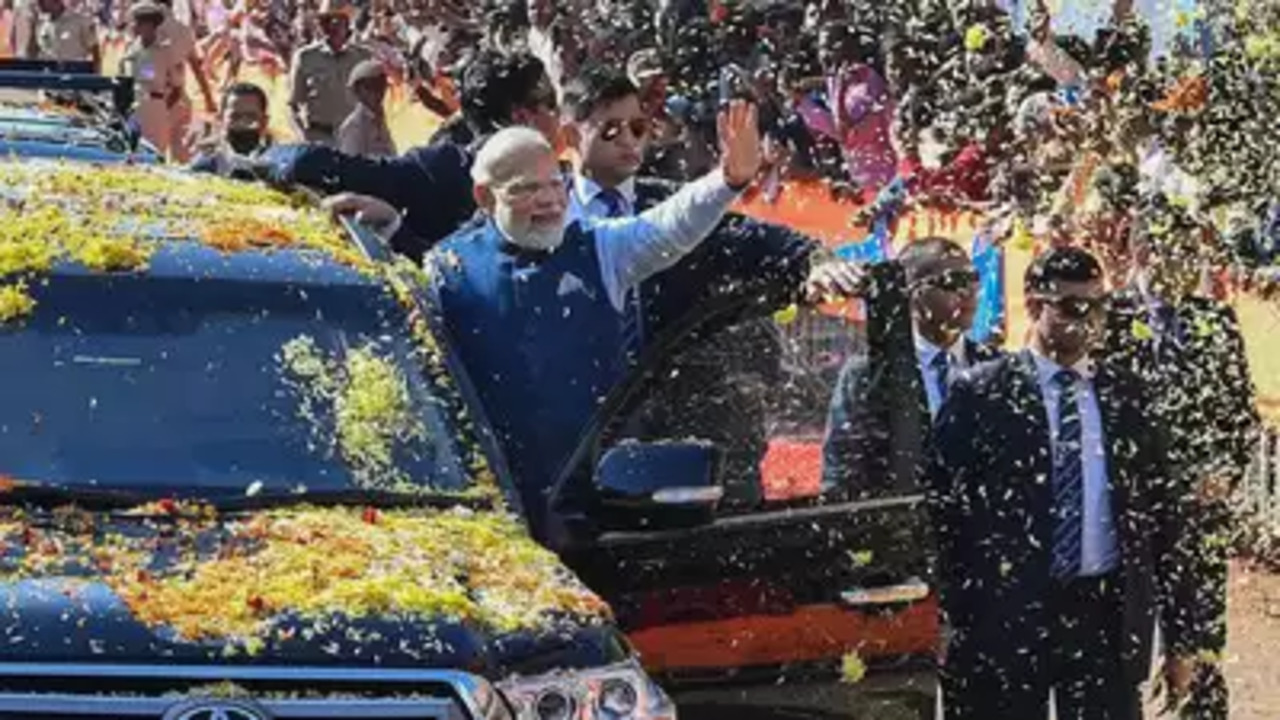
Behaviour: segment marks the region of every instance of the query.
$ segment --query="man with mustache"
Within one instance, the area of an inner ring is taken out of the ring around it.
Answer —
[[[567,185],[553,146],[530,128],[510,128],[497,132],[478,152],[472,170],[475,198],[483,216],[438,246],[428,258],[448,332],[477,387],[481,402],[503,445],[537,535],[545,535],[545,494],[598,403],[624,375],[640,346],[640,310],[634,292],[641,282],[675,264],[712,232],[738,194],[750,184],[761,164],[754,106],[736,102],[720,116],[721,167],[639,216],[590,222],[569,222]]]
[[[965,250],[946,238],[923,238],[908,245],[897,259],[899,283],[882,283],[883,293],[906,294],[901,298],[871,303],[868,333],[872,352],[852,358],[842,369],[832,399],[824,448],[823,474],[825,491],[860,497],[918,492],[923,471],[928,430],[946,398],[952,380],[966,368],[998,357],[999,352],[965,337],[973,322],[977,306],[978,276]]]

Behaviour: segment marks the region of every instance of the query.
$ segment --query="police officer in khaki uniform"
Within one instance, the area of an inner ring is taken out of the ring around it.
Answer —
[[[351,44],[351,8],[340,0],[326,0],[317,19],[324,38],[299,49],[292,59],[290,81],[290,116],[298,136],[307,141],[334,146],[338,128],[356,107],[356,101],[347,86],[352,72],[361,62],[372,58],[372,52],[360,45]]]
[[[37,58],[39,51],[37,41],[38,10],[36,0],[15,0],[13,12],[12,25],[10,32],[10,44],[16,57],[25,58]]]
[[[159,28],[165,20],[165,9],[149,0],[144,0],[131,7],[130,15],[134,40],[120,62],[119,75],[133,78],[135,85],[135,118],[140,127],[142,136],[163,155],[169,155],[172,135],[172,108],[176,103],[180,89],[165,49],[161,46]]]
[[[173,0],[154,0],[161,5],[164,15],[164,20],[159,29],[158,41],[165,54],[179,92],[171,109],[170,138],[167,145],[174,160],[186,162],[191,156],[193,111],[190,99],[186,90],[187,69],[193,73],[204,101],[204,112],[211,117],[217,113],[216,102],[201,58],[198,52],[196,36],[191,27],[178,19],[173,12]]]
[[[101,55],[95,22],[89,15],[67,7],[65,0],[39,0],[38,4],[43,16],[36,35],[37,56],[42,59],[65,61],[92,61],[96,70],[100,66]]]
[[[337,146],[340,151],[353,155],[376,157],[389,157],[397,154],[385,114],[385,99],[388,88],[388,79],[382,64],[375,60],[368,60],[357,65],[350,76],[348,85],[357,102],[356,107],[342,124],[337,133]]]

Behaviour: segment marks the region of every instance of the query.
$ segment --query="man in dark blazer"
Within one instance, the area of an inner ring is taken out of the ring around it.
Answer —
[[[930,426],[948,392],[950,380],[966,367],[998,357],[998,351],[966,338],[976,311],[978,277],[967,253],[957,244],[945,238],[925,238],[908,245],[897,259],[898,270],[877,273],[879,280],[868,293],[868,353],[853,357],[842,367],[831,402],[823,451],[824,492],[860,497],[918,492],[925,458],[925,445]]]
[[[1231,306],[1197,294],[1201,271],[1211,260],[1205,240],[1212,241],[1185,212],[1156,200],[1141,214],[1130,248],[1136,274],[1130,284],[1113,294],[1108,315],[1106,358],[1141,377],[1155,401],[1157,422],[1171,434],[1170,462],[1194,490],[1191,520],[1180,535],[1190,563],[1184,570],[1193,581],[1183,585],[1194,594],[1181,601],[1197,617],[1193,625],[1206,634],[1184,639],[1192,645],[1179,650],[1201,653],[1196,667],[1176,669],[1195,676],[1185,717],[1201,720],[1225,720],[1228,712],[1227,686],[1219,665],[1226,641],[1227,556],[1230,534],[1230,493],[1240,482],[1252,459],[1260,424],[1243,338]]]
[[[930,507],[938,545],[941,601],[948,629],[942,679],[947,720],[1025,720],[1045,717],[1052,691],[1060,720],[1138,720],[1142,717],[1139,684],[1148,677],[1157,609],[1171,653],[1180,651],[1195,631],[1181,598],[1185,597],[1177,537],[1186,519],[1185,489],[1168,469],[1166,433],[1153,419],[1146,386],[1129,372],[1091,357],[1104,325],[1103,269],[1084,249],[1055,248],[1033,260],[1024,282],[1033,335],[1028,349],[971,369],[955,382],[935,424],[928,478]],[[1170,690],[1182,696],[1185,682]]]
[[[262,155],[260,172],[276,185],[302,185],[325,194],[350,193],[374,197],[397,209],[404,217],[402,229],[390,241],[396,251],[419,262],[426,251],[471,219],[477,211],[470,173],[476,147],[485,138],[502,127],[521,125],[536,129],[554,143],[559,128],[558,101],[540,62],[526,53],[480,52],[468,65],[462,81],[462,115],[475,141],[467,145],[442,142],[412,148],[396,158],[371,158],[348,155],[320,145],[276,145]]]

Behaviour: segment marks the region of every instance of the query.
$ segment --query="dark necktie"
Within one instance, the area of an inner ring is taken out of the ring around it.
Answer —
[[[636,287],[626,294],[626,299],[622,313],[621,332],[624,354],[629,361],[637,358],[641,349],[643,339],[641,317],[641,306],[639,300],[639,288]],[[621,192],[616,189],[602,189],[596,196],[605,206],[608,219],[627,217],[627,203]]]
[[[615,189],[602,189],[596,196],[604,205],[606,209],[606,216],[609,218],[620,218],[627,216],[627,203],[625,198],[619,190]]]
[[[1052,477],[1054,497],[1053,511],[1055,522],[1052,550],[1052,574],[1055,579],[1066,580],[1079,575],[1082,559],[1083,470],[1082,431],[1078,402],[1080,377],[1075,371],[1061,369],[1052,379],[1059,389],[1057,437],[1053,447]]]
[[[1176,347],[1184,346],[1186,339],[1185,325],[1178,316],[1177,309],[1169,304],[1160,304],[1155,310],[1155,319],[1161,343],[1170,342]]]
[[[939,399],[939,405],[945,403],[948,394],[949,386],[950,359],[948,353],[944,350],[937,353],[931,361],[930,365],[934,375],[933,379],[937,387]]]

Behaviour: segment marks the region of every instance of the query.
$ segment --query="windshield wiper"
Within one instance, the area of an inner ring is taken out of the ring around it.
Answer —
[[[99,488],[87,485],[70,485],[39,482],[10,480],[0,492],[0,504],[32,504],[50,507],[71,504],[90,510],[116,510],[133,508],[155,499],[155,495],[113,488]]]
[[[88,510],[129,510],[165,499],[211,505],[221,512],[233,512],[275,508],[306,504],[324,506],[366,506],[384,509],[420,507],[439,508],[464,507],[475,509],[492,508],[492,500],[486,497],[426,490],[410,492],[358,489],[309,490],[301,492],[265,492],[253,495],[199,494],[197,487],[179,491],[173,488],[150,487],[138,491],[116,488],[102,488],[84,484],[58,484],[36,481],[22,481],[8,480],[0,491],[0,504],[26,504],[53,507],[70,504]]]
[[[274,508],[305,504],[325,506],[367,506],[385,509],[416,507],[441,508],[464,507],[475,509],[489,509],[493,504],[490,498],[425,490],[411,492],[348,488],[329,490],[308,490],[301,492],[267,493],[209,500],[220,511],[239,511]]]

